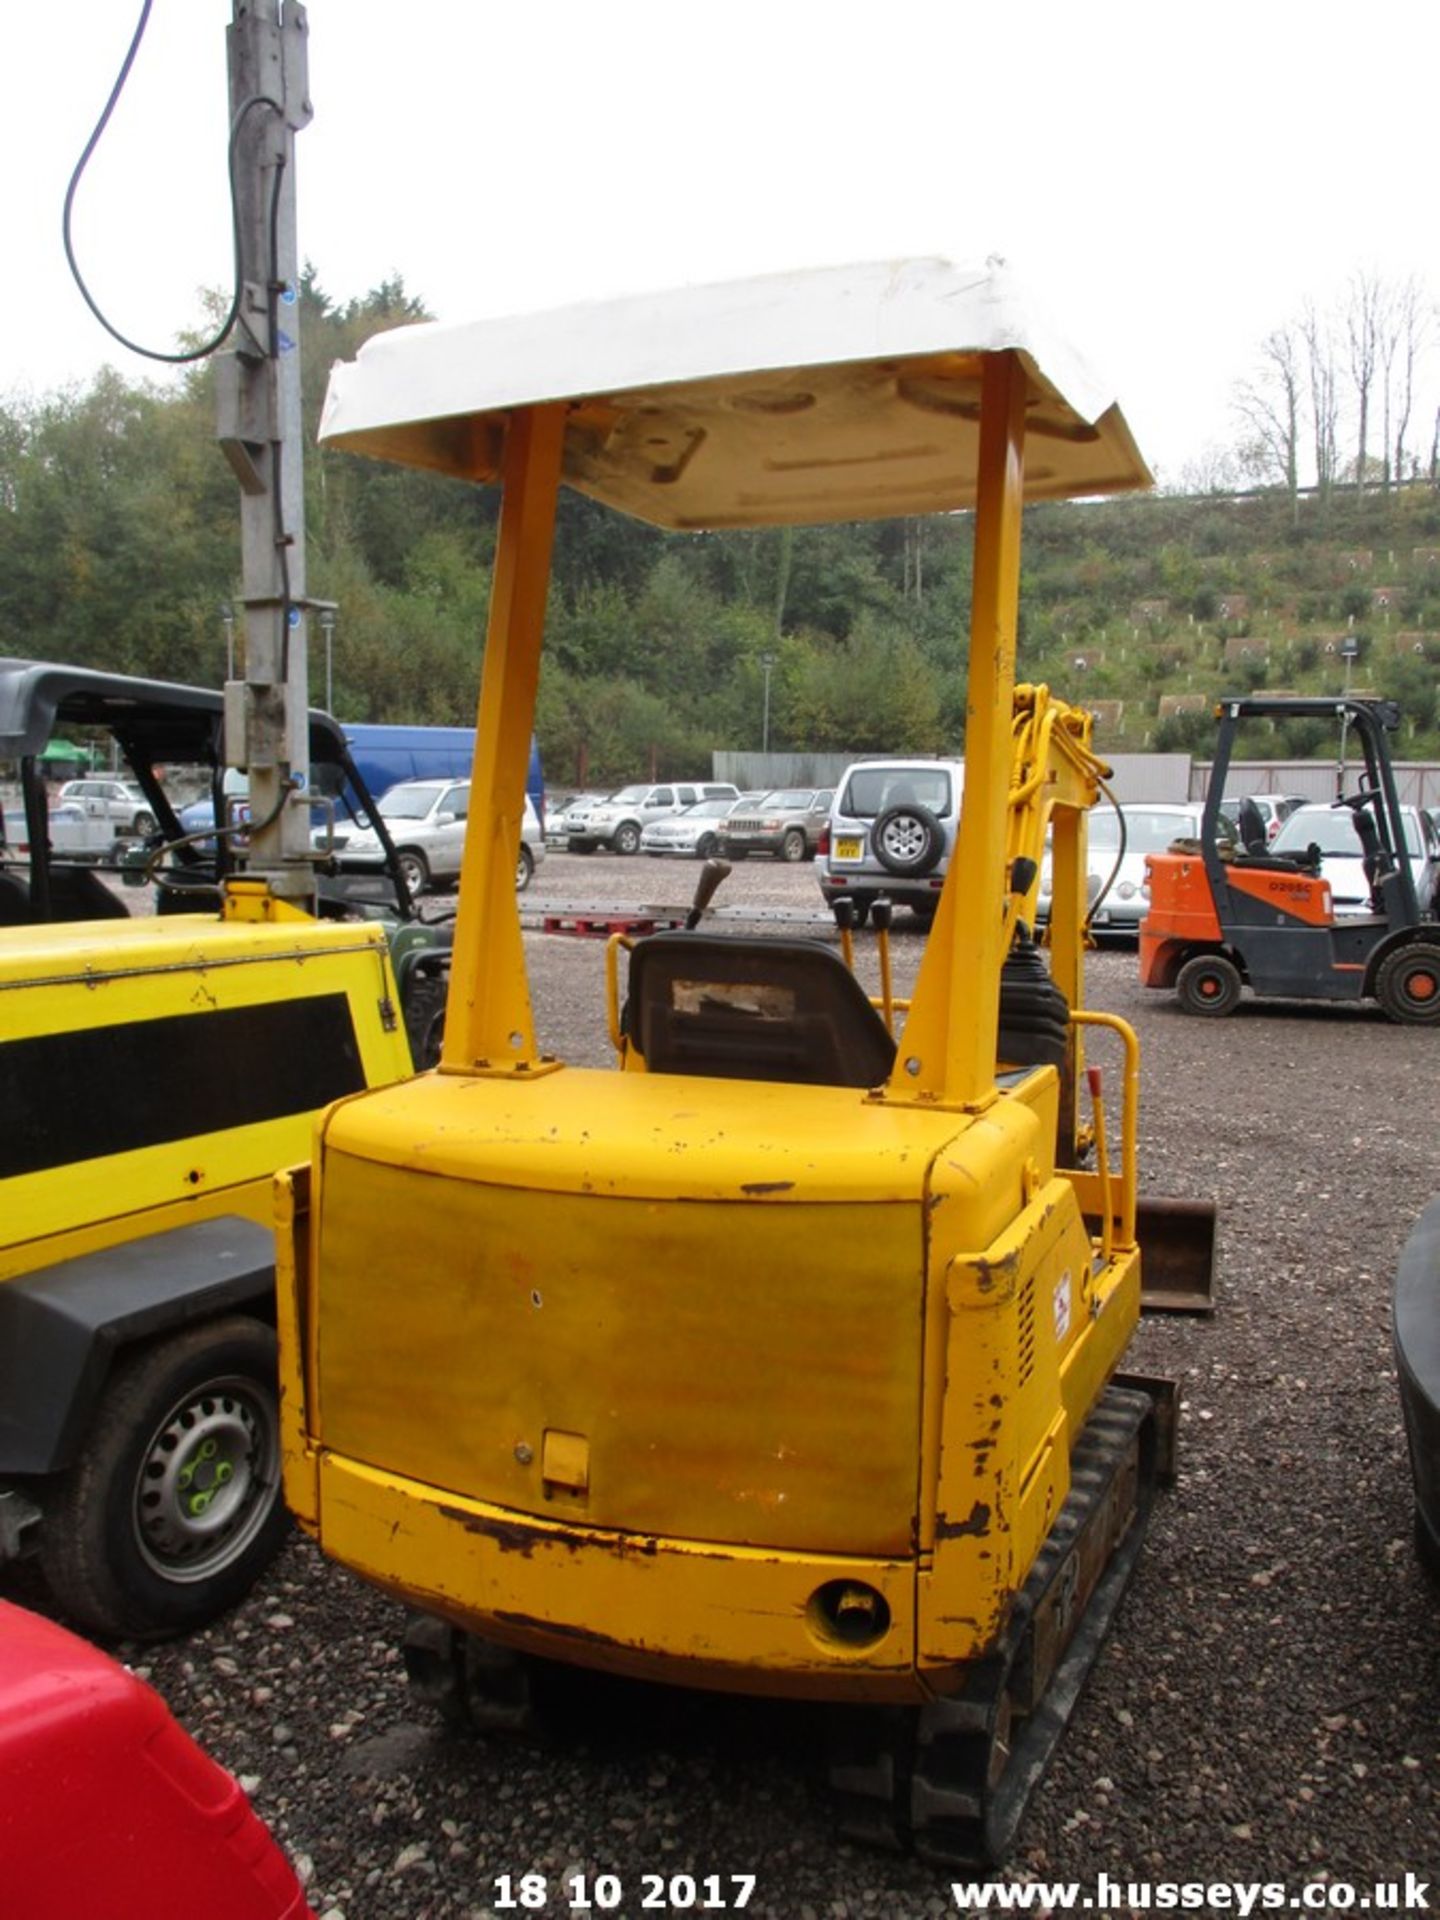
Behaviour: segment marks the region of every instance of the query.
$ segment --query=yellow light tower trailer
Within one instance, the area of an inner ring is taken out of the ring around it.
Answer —
[[[929,259],[770,278],[474,326],[415,327],[376,338],[333,376],[323,430],[333,445],[504,487],[443,1059],[435,1073],[331,1107],[309,1172],[281,1185],[280,1330],[287,1498],[328,1553],[432,1617],[410,1636],[411,1671],[452,1710],[493,1726],[524,1718],[526,1664],[538,1657],[679,1683],[885,1710],[850,1715],[834,1771],[848,1827],[945,1858],[1001,1855],[1135,1555],[1155,1467],[1156,1400],[1113,1380],[1140,1311],[1133,1036],[1128,1035],[1120,1152],[1080,1167],[1083,1006],[1084,812],[1097,790],[1088,719],[1013,683],[1022,503],[1144,487],[1150,478],[1111,396],[1033,320],[1005,270]],[[754,528],[974,508],[976,517],[964,804],[955,853],[909,1004],[890,1028],[828,942],[669,934],[612,953],[611,1017],[619,1071],[568,1066],[537,1044],[513,885],[557,494],[563,483],[666,529]],[[1056,847],[1051,974],[1024,931],[1046,824]]]

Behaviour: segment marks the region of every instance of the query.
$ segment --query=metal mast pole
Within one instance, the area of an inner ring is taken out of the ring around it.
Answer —
[[[308,905],[314,897],[308,809],[308,680],[294,134],[309,122],[305,8],[294,0],[234,0],[227,50],[242,293],[230,351],[217,357],[217,437],[240,483],[245,679],[226,682],[226,761],[249,769],[251,825],[247,866],[281,897]]]

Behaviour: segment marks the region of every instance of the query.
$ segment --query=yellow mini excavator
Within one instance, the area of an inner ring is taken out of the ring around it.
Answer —
[[[1136,1201],[1136,1045],[1123,1023],[1082,1006],[1085,818],[1099,779],[1087,717],[1014,680],[1022,504],[1144,487],[1150,478],[1113,398],[1033,317],[1006,270],[928,259],[791,275],[471,326],[415,327],[376,337],[333,375],[322,432],[332,445],[504,488],[443,1053],[437,1071],[331,1107],[312,1164],[281,1182],[280,1331],[287,1498],[325,1551],[418,1610],[406,1651],[412,1678],[451,1715],[489,1727],[523,1724],[534,1664],[559,1661],[678,1684],[835,1703],[834,1777],[846,1830],[949,1859],[1002,1856],[1133,1565],[1168,1433],[1164,1395],[1119,1378],[1139,1310],[1147,1213]],[[612,949],[609,1006],[616,1067],[580,1068],[543,1052],[535,1031],[513,884],[557,494],[562,484],[670,530],[728,529],[973,509],[975,546],[963,809],[945,884],[909,1002],[874,1004],[829,940],[730,938],[696,926]],[[1117,1034],[1124,1060],[1115,1149],[1086,1099],[1085,1039],[1099,1026]],[[1054,862],[1050,963],[1028,935],[1046,826]],[[1183,1290],[1184,1252],[1169,1248],[1169,1281]]]

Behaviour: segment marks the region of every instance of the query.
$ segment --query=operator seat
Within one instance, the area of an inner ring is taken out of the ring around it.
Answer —
[[[1264,855],[1267,851],[1268,844],[1264,820],[1260,810],[1254,799],[1247,795],[1239,801],[1237,816],[1238,835],[1246,855]]]
[[[649,1071],[865,1089],[886,1081],[893,1067],[896,1043],[857,979],[833,949],[811,939],[749,941],[678,930],[638,940],[629,955],[629,996],[621,1024]]]
[[[1229,857],[1229,864],[1234,867],[1314,874],[1320,871],[1320,857],[1313,845],[1303,856],[1274,854],[1270,850],[1263,816],[1254,799],[1247,795],[1239,803],[1237,811],[1237,830],[1240,845]]]

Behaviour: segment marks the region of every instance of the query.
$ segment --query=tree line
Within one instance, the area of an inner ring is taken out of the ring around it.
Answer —
[[[973,540],[968,514],[830,527],[673,536],[564,493],[559,517],[538,716],[540,746],[557,785],[704,771],[715,748],[843,752],[960,750]],[[225,608],[239,595],[239,539],[234,480],[214,444],[213,372],[202,362],[169,387],[127,380],[108,369],[85,387],[0,403],[0,611],[7,653],[215,685],[226,673]],[[429,317],[398,278],[346,302],[330,298],[308,266],[299,291],[310,591],[338,605],[331,659],[335,709],[342,719],[466,725],[474,713],[499,506],[496,492],[318,447],[314,436],[329,368],[376,331]],[[1243,577],[1239,527],[1213,503],[1166,497],[1036,507],[1028,517],[1021,606],[1020,671],[1069,693],[1123,694],[1137,714],[1190,672],[1217,588]],[[1401,346],[1377,345],[1371,411],[1385,423],[1392,474],[1414,467],[1396,383],[1407,361]],[[1318,562],[1295,565],[1315,620],[1342,619],[1341,591]],[[326,663],[312,627],[312,699],[324,701]],[[1163,596],[1164,620],[1143,622],[1133,609],[1146,596]],[[1419,626],[1440,620],[1421,583],[1412,615]],[[1075,649],[1089,649],[1086,682],[1074,685]],[[1314,529],[1295,521],[1287,536],[1302,548]],[[1268,523],[1242,538],[1275,546]]]

